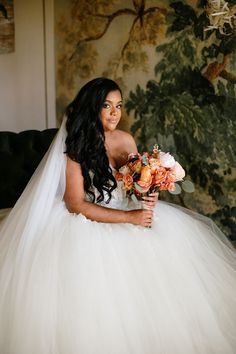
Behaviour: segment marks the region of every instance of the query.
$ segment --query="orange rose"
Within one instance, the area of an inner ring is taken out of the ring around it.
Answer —
[[[128,174],[124,176],[123,177],[124,186],[125,190],[130,190],[132,187],[133,183],[133,179],[131,175]]]
[[[173,191],[175,190],[175,186],[174,181],[175,181],[175,177],[169,169],[168,171],[166,171],[165,175],[165,179],[160,183],[159,188],[161,190],[166,190]]]
[[[150,184],[152,180],[151,170],[150,166],[143,166],[141,169],[141,175],[139,181],[141,182],[145,182]]]
[[[174,191],[175,189],[175,184],[172,182],[168,183],[164,183],[159,186],[160,191],[161,190],[165,190]]]
[[[152,183],[152,179],[151,170],[150,166],[143,166],[141,170],[141,173],[140,178],[137,182],[137,184],[141,187],[143,191],[141,192],[147,192],[149,189]]]
[[[115,179],[118,181],[122,181],[123,179],[123,174],[119,172],[118,171],[115,175]]]
[[[155,175],[154,176],[154,182],[156,185],[160,185],[160,184],[165,182],[166,181],[167,173],[166,169],[163,167],[159,167],[156,171]]]
[[[139,181],[138,180],[137,185],[142,188],[142,193],[145,193],[149,191],[151,184],[152,183],[149,183],[145,182]]]

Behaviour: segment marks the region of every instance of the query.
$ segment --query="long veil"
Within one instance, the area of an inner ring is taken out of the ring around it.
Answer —
[[[30,241],[35,240],[45,226],[50,215],[55,199],[63,200],[65,186],[65,171],[66,157],[64,153],[65,149],[65,144],[66,130],[65,126],[66,118],[64,118],[61,126],[49,149],[40,163],[24,191],[7,218],[2,224],[0,231],[0,269],[2,269],[2,265],[9,266],[15,250],[16,245],[23,248],[30,246]]]

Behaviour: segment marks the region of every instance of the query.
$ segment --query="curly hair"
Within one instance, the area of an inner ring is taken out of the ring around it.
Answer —
[[[121,89],[114,81],[107,78],[100,77],[90,81],[81,88],[74,100],[70,103],[66,109],[67,122],[66,123],[67,134],[66,143],[66,154],[73,160],[80,163],[84,180],[84,188],[86,193],[90,196],[92,201],[100,203],[107,197],[106,203],[109,203],[112,191],[118,186],[112,172],[106,152],[104,131],[100,116],[101,110],[109,92],[119,90],[121,94]],[[99,194],[95,199],[95,194],[91,188],[93,186],[98,190]]]

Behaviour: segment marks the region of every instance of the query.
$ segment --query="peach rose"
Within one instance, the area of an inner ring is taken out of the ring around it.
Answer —
[[[165,168],[163,167],[159,167],[156,171],[156,172],[153,179],[155,184],[157,185],[161,185],[160,184],[165,182],[167,177],[167,172]]]
[[[174,191],[175,189],[175,184],[173,182],[167,183],[169,182],[165,183],[164,183],[159,186],[160,191],[161,190],[165,190]]]
[[[151,169],[151,173],[154,174],[159,167],[160,165],[160,160],[159,160],[155,158],[151,158],[150,157],[149,162]]]
[[[140,188],[141,187],[142,192],[140,193],[145,193],[149,191],[151,184],[151,183],[144,182],[142,181],[138,181],[136,185],[137,187],[137,184]],[[137,191],[137,188],[136,189]]]
[[[124,176],[123,177],[124,186],[125,190],[130,190],[132,188],[133,180],[132,176],[129,174],[128,174]]]
[[[174,181],[175,183],[175,178],[171,170],[166,170],[165,177],[160,183],[159,185],[159,189],[162,190],[168,190],[172,191],[175,190],[175,186]],[[164,173],[163,176],[164,178]]]

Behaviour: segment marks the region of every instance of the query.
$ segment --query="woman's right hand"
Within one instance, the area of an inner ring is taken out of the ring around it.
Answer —
[[[150,227],[152,223],[153,215],[153,210],[149,209],[139,209],[137,210],[130,210],[126,212],[127,214],[127,222],[136,225],[138,225],[146,227]]]

